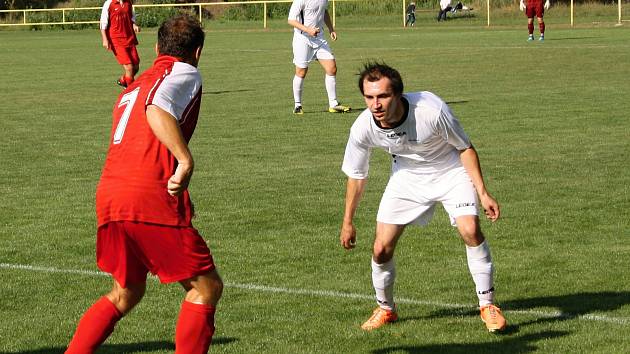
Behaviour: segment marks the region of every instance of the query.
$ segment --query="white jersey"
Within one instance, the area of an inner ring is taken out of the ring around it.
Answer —
[[[307,27],[317,27],[321,29],[316,37],[323,37],[323,32],[325,23],[324,19],[326,10],[328,5],[328,0],[294,0],[290,9],[288,19],[297,21]],[[295,27],[294,34],[298,35],[308,36],[308,34],[304,33]]]
[[[398,127],[390,129],[382,129],[376,124],[371,112],[368,108],[360,114],[351,128],[342,167],[342,171],[349,177],[356,179],[364,179],[368,177],[370,153],[373,148],[381,148],[392,155],[392,173],[402,169],[412,173],[422,175],[443,173],[452,169],[462,166],[459,151],[471,147],[470,141],[457,119],[444,101],[431,92],[423,92],[403,94],[403,98],[409,103],[408,112],[404,121]]]
[[[451,0],[440,0],[440,6],[442,10],[444,10],[451,5]]]

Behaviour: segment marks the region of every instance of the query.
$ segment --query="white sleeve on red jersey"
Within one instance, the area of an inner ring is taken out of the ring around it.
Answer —
[[[102,8],[102,10],[100,20],[100,29],[105,31],[108,27],[109,23],[109,9],[112,0],[106,0]]]
[[[196,68],[189,64],[181,62],[175,62],[171,71],[165,78],[157,83],[157,87],[154,87],[155,92],[153,95],[149,94],[146,105],[156,105],[169,113],[179,121],[181,121],[184,112],[191,102],[197,96],[202,85],[201,76]]]

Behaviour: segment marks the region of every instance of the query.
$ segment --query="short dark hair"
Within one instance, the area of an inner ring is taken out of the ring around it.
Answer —
[[[368,62],[364,64],[362,71],[359,74],[359,81],[358,83],[361,94],[364,94],[364,89],[363,85],[365,80],[372,82],[378,81],[384,77],[389,79],[391,83],[394,95],[398,96],[402,95],[404,88],[403,82],[400,73],[395,69],[384,63],[374,62]]]
[[[187,14],[181,14],[168,19],[162,23],[158,31],[158,49],[160,54],[173,56],[185,60],[193,58],[197,49],[203,46],[205,35],[199,21],[194,17]]]

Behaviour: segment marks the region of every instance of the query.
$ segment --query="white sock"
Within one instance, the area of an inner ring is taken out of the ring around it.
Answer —
[[[301,106],[302,105],[301,101],[303,88],[304,80],[305,79],[298,76],[296,74],[293,79],[293,93],[294,97],[295,107]]]
[[[486,240],[478,246],[474,247],[466,246],[467,259],[469,269],[476,287],[476,290],[480,306],[485,306],[494,302],[494,296],[493,277],[494,269],[489,248]]]
[[[333,107],[338,105],[339,104],[337,100],[336,93],[336,76],[329,76],[327,73],[325,76],[325,86],[326,88],[329,101],[329,107]]]
[[[372,264],[372,279],[378,305],[382,308],[390,311],[395,309],[395,305],[393,297],[393,289],[396,272],[395,271],[395,264],[393,259],[383,264],[378,264],[372,259],[371,266]]]

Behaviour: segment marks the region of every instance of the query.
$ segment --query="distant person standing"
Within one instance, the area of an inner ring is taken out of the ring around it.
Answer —
[[[416,12],[416,5],[413,1],[407,6],[406,11],[406,20],[405,27],[410,26],[414,26],[414,25],[416,21],[415,10]]]
[[[134,81],[135,76],[139,70],[139,57],[136,49],[137,41],[136,33],[140,31],[140,27],[136,25],[132,2],[129,0],[106,0],[102,9],[100,21],[100,28],[103,47],[112,51],[117,60],[122,66],[124,71],[122,76],[117,80],[117,84],[125,88]]]
[[[327,10],[328,0],[294,0],[289,11],[288,24],[294,27],[293,45],[293,62],[295,66],[295,75],[293,79],[294,114],[303,114],[302,97],[304,80],[308,70],[309,63],[314,60],[318,60],[325,72],[325,85],[329,102],[329,113],[341,113],[348,112],[352,109],[339,103],[336,92],[336,76],[337,70],[335,58],[323,34],[324,23],[328,28],[331,38],[334,42],[338,38]]]
[[[452,10],[451,4],[451,0],[440,0],[440,10],[438,14],[437,21],[446,21],[447,17],[447,13]]]
[[[544,10],[548,10],[550,6],[550,1],[546,0],[543,5],[543,0],[525,0],[520,0],[520,10],[525,12],[528,19],[528,41],[534,41],[534,22],[534,16],[536,16],[539,28],[540,36],[538,41],[544,41],[545,25],[543,18],[544,14]]]

